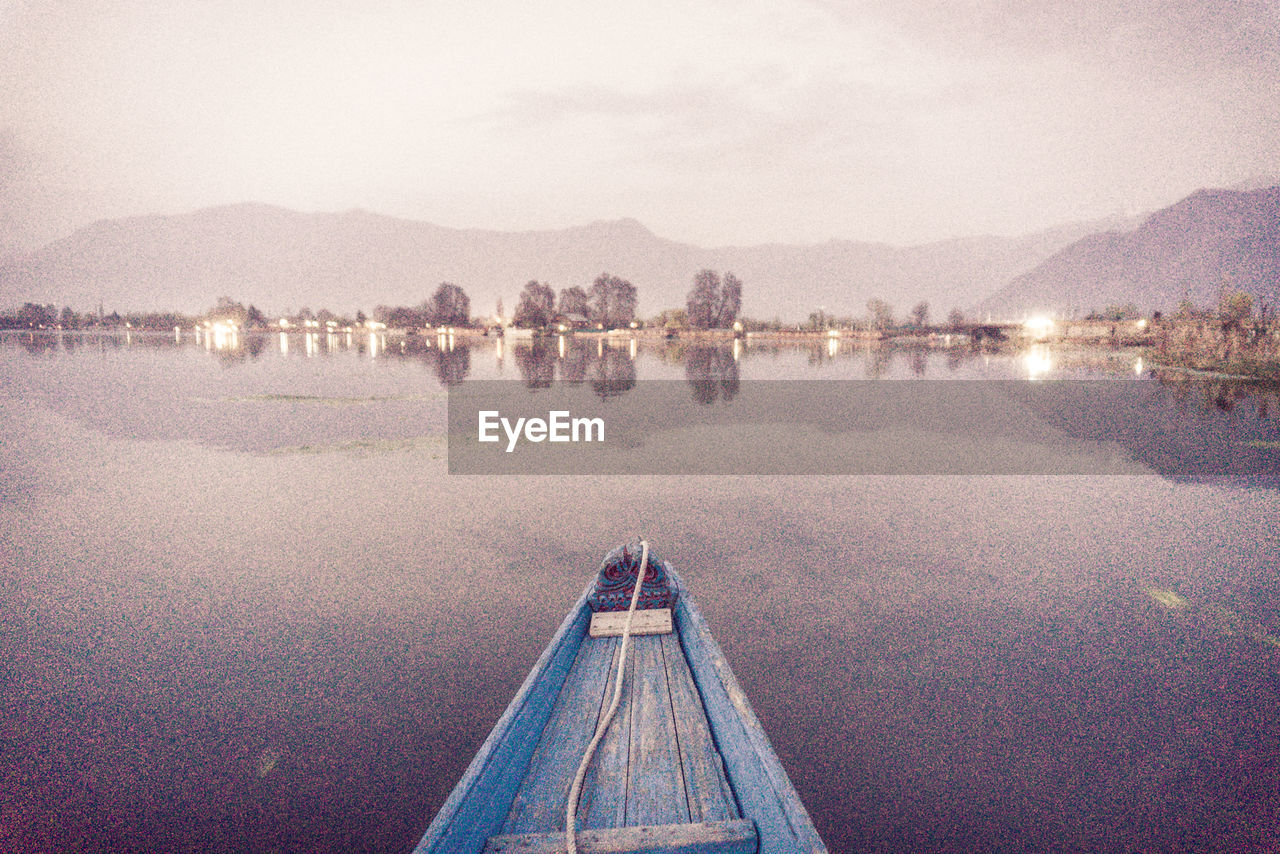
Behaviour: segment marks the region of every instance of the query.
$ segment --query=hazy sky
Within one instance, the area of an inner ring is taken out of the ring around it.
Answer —
[[[1064,221],[1162,206],[1201,186],[1225,186],[1255,175],[1280,173],[1280,0],[1205,3],[1182,0],[866,0],[710,0],[634,2],[227,0],[0,0],[0,249],[49,238],[98,218],[151,212],[179,213],[214,204],[253,200],[309,211],[364,209],[454,226],[506,229],[553,228],[630,215],[666,237],[707,245],[847,238],[909,243],[975,233],[1023,233]]]

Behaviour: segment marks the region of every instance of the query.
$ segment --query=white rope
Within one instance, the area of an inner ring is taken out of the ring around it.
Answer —
[[[586,772],[594,753],[608,728],[620,704],[628,645],[633,617],[638,603],[642,584],[646,573],[649,546],[647,540],[640,540],[642,553],[638,575],[633,591],[627,616],[623,631],[614,694],[609,708],[600,722],[579,766],[570,790],[566,814],[566,842],[568,854],[577,854],[576,837],[576,813]]]

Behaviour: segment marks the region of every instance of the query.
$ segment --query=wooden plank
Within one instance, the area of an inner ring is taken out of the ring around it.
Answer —
[[[658,608],[657,609],[637,610],[632,617],[631,635],[636,636],[671,633],[673,629],[671,608]],[[628,612],[598,612],[593,614],[589,632],[592,638],[620,636],[624,633]]]
[[[689,810],[691,821],[723,821],[740,818],[741,814],[725,776],[721,759],[710,732],[701,699],[694,684],[678,636],[670,635],[662,638],[663,649]]]
[[[757,848],[757,836],[754,824],[748,820],[661,826],[648,826],[580,831],[576,839],[578,850],[584,854],[753,854]],[[553,833],[497,836],[490,839],[483,854],[562,854],[566,853],[565,834]]]
[[[633,639],[635,660],[630,756],[628,770],[626,826],[687,824],[690,818],[663,652],[661,635]]]
[[[524,781],[514,799],[502,832],[507,835],[553,830],[563,828],[568,795],[572,781],[597,724],[611,664],[618,641],[610,638],[583,642],[532,757]]]
[[[635,656],[628,654],[622,696],[614,719],[606,734],[602,739],[585,776],[578,809],[579,828],[609,828],[625,826],[630,738],[632,685]],[[618,662],[615,652],[602,705],[602,715],[612,700]]]
[[[760,839],[759,854],[795,854],[799,852],[823,853],[827,850],[770,744],[768,738],[700,613],[687,594],[682,594],[675,608],[677,630],[704,707],[712,733],[725,764],[726,775],[744,816],[754,820]]]
[[[481,851],[487,839],[500,830],[542,731],[552,711],[553,703],[576,656],[591,616],[585,600],[594,584],[584,592],[534,666],[517,694],[498,721],[414,850],[414,854],[462,854]]]

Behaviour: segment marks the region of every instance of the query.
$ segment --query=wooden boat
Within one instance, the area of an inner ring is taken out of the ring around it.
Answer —
[[[578,852],[650,852],[654,854],[691,854],[695,852],[823,852],[827,851],[704,620],[670,565],[649,553],[629,643],[621,704],[583,776],[575,823]],[[573,780],[613,691],[625,609],[641,567],[640,549],[621,547],[607,555],[599,574],[569,614],[416,847],[414,854],[549,854],[566,851],[566,809]]]

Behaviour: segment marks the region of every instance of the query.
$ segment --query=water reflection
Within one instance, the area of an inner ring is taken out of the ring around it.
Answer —
[[[555,371],[557,358],[556,351],[543,339],[537,339],[530,343],[518,343],[513,348],[513,356],[524,384],[529,388],[549,388],[555,380]],[[581,382],[580,375],[575,381]]]
[[[432,383],[479,380],[540,342],[407,342],[359,333],[329,350],[316,338],[266,337],[258,359],[215,356],[192,337],[121,333],[0,336],[12,453],[31,465],[6,520],[6,700],[1,715],[11,776],[15,820],[5,830],[9,850],[410,850],[595,566],[633,480],[579,478],[571,511],[562,514],[564,481],[449,478],[426,445],[374,450],[375,440],[417,437],[444,418]],[[631,501],[676,554],[721,643],[833,850],[1242,850],[1273,837],[1277,771],[1276,590],[1275,494],[1182,487],[1144,478],[689,478]],[[877,348],[847,342],[817,347],[768,342],[680,347],[641,339],[612,346],[573,336],[546,341],[541,370],[557,380],[625,385],[629,375],[686,381],[723,399],[740,379],[861,378],[1026,377],[1021,355]],[[1163,371],[1137,370],[1131,352],[1086,357],[1055,352],[1050,379],[1095,370],[1162,393],[1181,430],[1202,422],[1276,423],[1278,390]],[[313,449],[289,456],[207,452],[205,446],[273,450],[281,442]],[[476,640],[496,601],[517,603],[498,631]],[[42,416],[42,407],[98,428],[95,435]],[[168,446],[129,444],[131,438],[181,440]]]
[[[695,346],[687,349],[684,354],[685,372],[694,400],[701,404],[711,404],[720,399],[728,402],[738,394],[740,381],[739,364],[732,351],[710,346]]]
[[[625,393],[635,387],[637,378],[634,359],[625,352],[609,348],[603,350],[597,360],[590,367],[590,384],[594,392],[601,398],[611,398]]]
[[[249,333],[224,324],[171,333],[134,330],[11,332],[1,338],[32,357],[49,357],[61,352],[128,350],[201,352],[211,355],[225,369],[275,356],[282,359],[355,356],[376,361],[416,362],[428,366],[443,387],[452,387],[473,378],[497,379],[512,360],[522,383],[533,390],[557,383],[586,384],[601,398],[627,394],[640,379],[685,379],[693,400],[703,404],[733,400],[743,379],[1005,379],[1040,380],[1113,378],[1164,385],[1187,411],[1206,411],[1270,424],[1277,409],[1275,388],[1216,376],[1195,375],[1150,365],[1139,352],[1109,348],[1069,349],[1039,342],[1021,350],[992,352],[964,347],[902,347],[832,337],[819,339],[738,338],[712,342],[637,336],[558,335],[547,337],[493,339],[446,329],[429,335],[390,336],[384,331],[273,330]]]
[[[1045,344],[1034,344],[1024,353],[1022,360],[1026,374],[1026,379],[1033,381],[1047,377],[1052,373],[1054,366],[1051,352]]]
[[[548,388],[558,380],[571,385],[588,383],[598,396],[606,398],[623,394],[635,387],[637,380],[634,339],[622,350],[601,338],[594,343],[561,335],[552,340],[541,338],[518,342],[512,348],[512,354],[525,386],[531,389]]]

